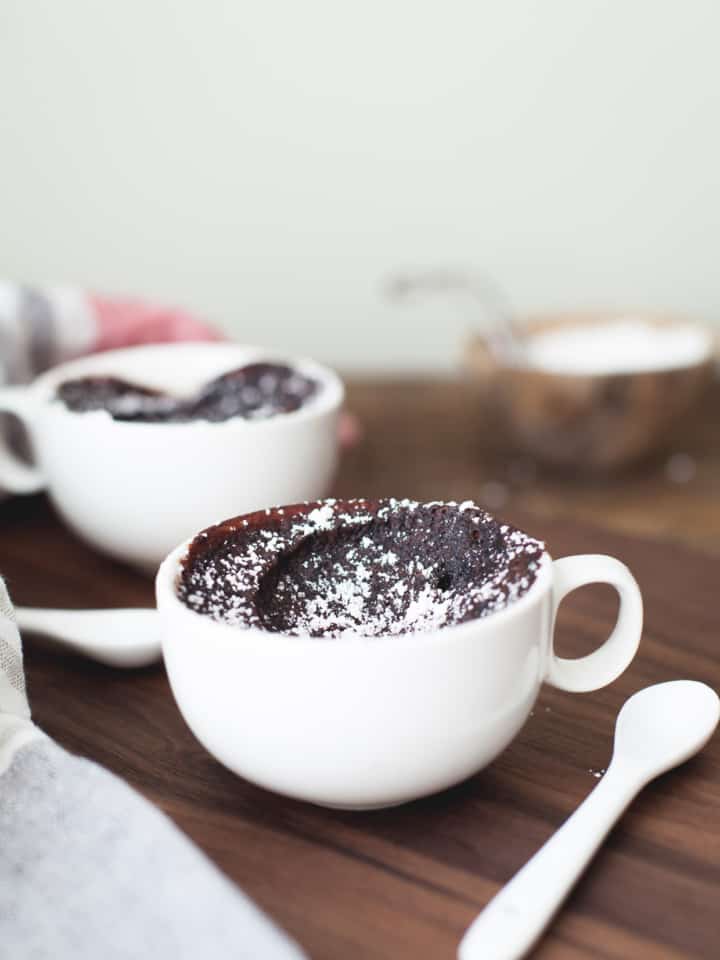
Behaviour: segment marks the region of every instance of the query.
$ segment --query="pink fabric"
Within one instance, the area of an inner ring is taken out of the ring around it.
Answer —
[[[141,344],[180,341],[215,341],[225,339],[220,332],[181,309],[156,306],[133,299],[119,299],[89,293],[89,299],[96,316],[98,336],[94,349],[99,351]]]

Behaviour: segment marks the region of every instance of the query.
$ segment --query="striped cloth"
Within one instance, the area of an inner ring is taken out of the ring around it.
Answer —
[[[216,330],[182,310],[152,305],[137,300],[99,295],[71,286],[40,288],[0,281],[0,384],[25,384],[51,366],[87,353],[139,344],[183,340],[216,340],[222,338]]]

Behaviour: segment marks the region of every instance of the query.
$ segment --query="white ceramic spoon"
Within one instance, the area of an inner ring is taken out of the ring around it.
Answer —
[[[570,818],[489,903],[468,929],[458,949],[459,960],[511,960],[524,956],[537,940],[616,821],[640,790],[652,779],[690,758],[706,744],[720,720],[720,701],[716,693],[703,683],[681,680],[651,686],[636,693],[625,702],[617,718],[612,762],[595,789]]]
[[[161,655],[159,616],[154,608],[136,608],[89,610],[65,610],[16,607],[15,614],[20,630],[42,635],[65,647],[106,665],[123,668],[133,668],[145,666],[158,660]]]

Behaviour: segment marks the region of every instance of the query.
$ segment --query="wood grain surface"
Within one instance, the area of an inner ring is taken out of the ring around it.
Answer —
[[[576,519],[574,509],[534,510],[510,497],[502,514],[545,539],[553,555],[602,551],[620,556],[637,575],[646,601],[646,628],[638,658],[622,678],[606,690],[577,696],[545,688],[525,728],[504,754],[486,770],[452,790],[400,808],[372,813],[333,812],[277,797],[234,777],[205,753],[186,728],[173,702],[162,666],[130,673],[114,671],[25,642],[29,691],[36,721],[63,745],[116,771],[159,805],[236,881],[318,960],[452,959],[462,932],[485,903],[586,796],[609,761],[615,715],[626,697],[646,684],[681,677],[703,680],[720,689],[720,617],[717,556],[681,544],[625,535],[603,527],[607,514],[598,509],[594,527]],[[720,954],[720,736],[716,736],[702,755],[650,785],[616,828],[535,953],[538,958],[717,958]],[[346,459],[336,485],[338,494],[395,494],[437,498],[479,496],[486,460],[476,454],[456,426],[440,435],[436,420],[408,411],[399,385],[379,391],[360,384],[351,396],[366,421],[367,441]],[[44,498],[7,501],[0,508],[0,568],[17,603],[78,607],[152,604],[152,585],[138,574],[93,553],[60,525]],[[564,655],[581,655],[604,640],[617,604],[607,587],[582,589],[565,602],[558,628],[558,649]],[[703,526],[688,497],[675,517],[665,516],[648,483],[643,517],[658,511],[658,525],[675,523],[674,534]],[[711,525],[717,521],[717,502],[708,495]],[[457,397],[441,407],[450,421]],[[613,495],[606,492],[606,512],[612,514]]]

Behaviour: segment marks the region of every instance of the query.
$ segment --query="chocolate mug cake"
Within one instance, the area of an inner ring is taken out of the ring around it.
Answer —
[[[420,503],[410,500],[330,500],[250,513],[206,529],[191,542],[177,586],[178,596],[189,608],[222,623],[287,635],[334,638],[354,636],[373,637],[427,632],[486,616],[503,609],[527,592],[534,583],[544,551],[543,543],[495,519],[472,502]]]
[[[634,658],[642,631],[642,597],[630,571],[616,558],[592,554],[553,560],[539,541],[489,515],[474,504],[359,499],[314,501],[240,515],[180,543],[162,562],[155,580],[163,653],[172,692],[190,729],[210,754],[236,774],[276,793],[330,807],[364,810],[399,804],[442,790],[482,770],[514,739],[530,715],[543,682],[574,693],[600,689],[620,675]],[[618,618],[594,653],[575,659],[562,658],[555,650],[555,618],[565,595],[592,582],[608,584],[619,594]]]
[[[104,376],[85,377],[63,382],[57,387],[56,396],[70,411],[81,413],[99,410],[106,410],[114,420],[151,423],[181,423],[196,420],[219,422],[238,417],[250,420],[265,419],[297,410],[314,397],[319,389],[317,381],[284,364],[268,362],[255,362],[230,371],[208,382],[191,398],[178,398],[116,377]]]

